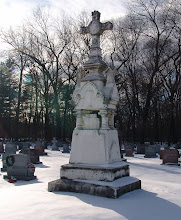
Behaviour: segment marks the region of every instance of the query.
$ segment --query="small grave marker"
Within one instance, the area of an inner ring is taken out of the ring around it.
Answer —
[[[62,153],[70,153],[69,147],[68,143],[64,143],[63,145],[63,149]]]
[[[145,147],[145,158],[152,158],[157,157],[156,152],[156,147],[157,146],[149,145]]]
[[[7,165],[7,175],[4,175],[4,178],[12,179],[12,177],[17,179],[18,180],[31,180],[36,178],[36,176],[34,176],[35,168],[34,163],[33,165],[30,161],[30,157],[28,155],[20,154],[11,154],[7,157],[6,161]]]
[[[126,145],[125,150],[126,155],[124,156],[135,156],[133,154],[134,150],[133,152],[133,147],[131,146],[127,146]]]
[[[44,150],[44,146],[40,145],[36,145],[35,144],[34,149],[38,151],[39,156],[47,155],[47,154]]]
[[[3,154],[2,155],[2,166],[1,171],[7,171],[6,158],[9,154],[16,154],[16,146],[15,148],[14,144],[10,143],[6,143],[5,148],[5,150]]]
[[[4,147],[2,142],[0,142],[0,154],[3,153],[4,153]]]
[[[35,149],[29,149],[31,148],[27,149],[24,149],[24,152],[23,153],[27,155],[29,155],[31,163],[36,164],[42,163],[39,161],[39,151]]]
[[[178,166],[178,160],[179,154],[177,149],[164,149],[162,153],[163,164],[177,164]]]
[[[55,136],[52,141],[53,146],[52,144],[52,150],[59,150],[58,145],[58,139],[57,141]]]
[[[145,154],[145,149],[146,145],[142,144],[138,145],[137,146],[137,154]]]

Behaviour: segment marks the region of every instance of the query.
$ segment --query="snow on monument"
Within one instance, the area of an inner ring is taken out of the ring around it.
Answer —
[[[135,178],[129,176],[129,166],[120,158],[120,150],[117,130],[114,127],[114,117],[117,104],[119,100],[119,96],[114,77],[114,72],[102,59],[100,44],[100,35],[106,30],[111,30],[113,27],[112,22],[100,23],[100,14],[97,10],[92,13],[92,20],[88,26],[81,28],[81,34],[90,34],[92,38],[92,44],[90,50],[89,59],[84,63],[84,69],[89,73],[83,77],[77,85],[73,94],[73,101],[75,105],[76,127],[73,132],[71,152],[69,164],[63,165],[60,170],[60,179],[48,183],[48,191],[67,191],[91,194],[96,195],[113,198],[116,198],[125,193],[141,188],[141,181]]]

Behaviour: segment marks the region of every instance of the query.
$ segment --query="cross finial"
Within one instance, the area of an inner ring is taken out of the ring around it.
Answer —
[[[96,20],[100,21],[100,12],[96,11],[95,11],[93,12],[92,13],[92,20]]]
[[[111,22],[101,23],[100,20],[100,12],[96,11],[93,11],[92,14],[92,20],[88,26],[86,27],[81,27],[81,33],[83,34],[87,34],[87,33],[91,34],[92,40],[92,44],[90,49],[90,53],[89,60],[93,60],[98,59],[97,60],[101,58],[100,38],[100,35],[106,30],[111,30],[113,28],[113,24]]]

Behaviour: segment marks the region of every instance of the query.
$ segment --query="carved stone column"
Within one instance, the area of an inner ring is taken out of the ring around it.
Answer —
[[[102,119],[101,129],[110,129],[108,123],[108,111],[106,110],[100,110],[99,112],[99,116],[100,114]]]
[[[79,130],[83,129],[82,128],[83,123],[82,122],[82,114],[81,110],[77,110],[75,111],[76,119],[76,128],[74,129]]]
[[[108,124],[111,130],[112,128],[114,130],[115,129],[114,124],[114,116],[116,115],[115,110],[109,110],[108,115]]]

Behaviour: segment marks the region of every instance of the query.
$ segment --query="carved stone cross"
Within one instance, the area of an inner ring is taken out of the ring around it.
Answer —
[[[86,27],[81,27],[81,32],[82,34],[86,34],[89,33],[92,37],[92,44],[90,50],[90,57],[94,57],[99,56],[101,57],[100,40],[100,35],[106,30],[111,30],[113,28],[113,24],[111,22],[101,23],[100,20],[100,13],[98,11],[94,11],[93,13],[92,11],[92,20],[88,26]]]

